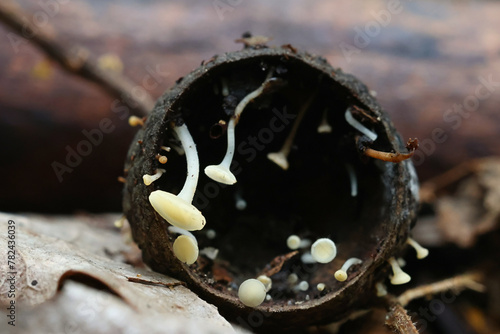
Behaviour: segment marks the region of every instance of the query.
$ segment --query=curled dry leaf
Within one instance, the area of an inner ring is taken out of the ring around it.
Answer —
[[[168,328],[172,325],[172,332],[180,332],[180,323],[200,322],[196,332],[221,332],[232,331],[231,325],[219,315],[215,307],[198,298],[195,294],[179,284],[178,280],[141,268],[136,268],[114,259],[128,249],[118,232],[104,226],[111,226],[115,216],[105,216],[106,223],[90,226],[81,218],[52,218],[36,216],[28,217],[4,214],[0,214],[0,222],[16,221],[16,299],[19,309],[33,315],[35,320],[26,321],[27,317],[23,316],[23,321],[28,330],[37,328],[37,324],[44,325],[63,326],[67,322],[62,322],[66,317],[78,325],[97,333],[104,333],[103,329],[97,330],[98,325],[116,326],[114,330],[121,328],[116,322],[115,317],[134,313],[134,316],[122,318],[133,328],[141,328],[141,324],[150,321],[154,322],[143,328]],[[0,304],[4,305],[10,302],[6,292],[9,288],[6,278],[6,260],[4,256],[0,261]],[[88,320],[81,317],[86,313],[71,305],[94,305],[93,299],[98,300],[103,313],[95,310],[95,324],[88,324]],[[72,279],[90,286],[98,286],[111,294],[74,283],[68,285],[68,279]],[[0,248],[7,249],[7,234],[0,235]],[[129,281],[128,277],[140,277],[143,282],[150,282],[153,284],[142,284]],[[56,328],[46,327],[47,332],[58,332]],[[45,317],[51,317],[57,322],[44,321]],[[175,321],[169,322],[175,317]]]
[[[465,248],[472,247],[475,243],[477,237],[497,228],[500,221],[500,168],[500,157],[491,157],[473,161],[443,174],[442,178],[438,177],[429,181],[422,186],[428,199],[436,198],[434,202],[436,213],[436,226],[443,241],[452,242],[461,247]],[[416,234],[419,228],[423,228],[424,224],[417,228]]]

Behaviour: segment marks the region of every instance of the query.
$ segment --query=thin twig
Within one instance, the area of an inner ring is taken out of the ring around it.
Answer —
[[[131,282],[144,284],[149,285],[159,285],[171,288],[177,286],[186,286],[186,282],[178,281],[169,283],[153,280],[144,279],[136,277],[130,277],[126,276],[127,280]]]
[[[467,273],[461,275],[426,285],[420,286],[416,288],[407,290],[396,299],[402,306],[406,306],[410,302],[415,299],[439,293],[450,290],[457,292],[457,293],[467,288],[476,291],[481,292],[485,292],[485,287],[481,284],[477,282],[482,277],[476,273]]]
[[[137,111],[143,116],[147,115],[154,106],[154,100],[144,92],[143,98],[136,98],[131,92],[136,85],[127,78],[121,75],[102,70],[90,59],[89,51],[84,48],[79,46],[75,46],[69,49],[59,43],[47,33],[47,30],[33,24],[27,20],[23,19],[26,16],[16,4],[10,0],[2,0],[0,3],[0,21],[4,23],[21,36],[25,37],[29,33],[29,40],[38,47],[51,58],[61,65],[63,69],[71,73],[82,77],[99,85],[112,95],[121,99],[130,108]]]
[[[403,153],[397,152],[396,153],[390,152],[383,152],[379,151],[369,148],[364,148],[363,152],[366,156],[378,159],[383,161],[397,163],[408,159],[412,157],[415,151],[418,147],[418,138],[412,139],[410,138],[407,143],[406,147],[408,151],[407,153]]]
[[[403,306],[396,302],[396,303],[392,304],[390,308],[388,315],[387,313],[385,324],[391,329],[395,331],[400,334],[419,334],[418,330],[415,327],[410,317],[407,313]]]

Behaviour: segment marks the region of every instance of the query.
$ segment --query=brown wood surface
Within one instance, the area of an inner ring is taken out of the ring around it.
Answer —
[[[480,84],[478,76],[500,82],[500,37],[498,29],[499,2],[476,1],[446,2],[402,2],[400,7],[389,9],[384,1],[317,1],[313,4],[299,1],[280,2],[256,1],[132,1],[122,2],[100,1],[46,1],[57,6],[43,8],[39,2],[23,0],[19,2],[29,20],[48,18],[41,26],[69,47],[76,43],[88,49],[95,58],[107,53],[117,54],[124,66],[124,73],[140,86],[151,67],[168,73],[149,93],[156,99],[179,78],[215,54],[242,48],[232,41],[245,31],[274,37],[270,44],[290,44],[325,57],[331,64],[355,75],[377,93],[377,98],[404,137],[418,137],[422,144],[416,170],[425,179],[470,158],[500,153],[496,139],[500,133],[500,116],[497,110],[500,103],[500,85],[471,112],[444,117],[449,108],[471,100]],[[65,73],[55,64],[47,75],[40,74],[40,62],[46,58],[38,49],[23,41],[13,48],[8,28],[0,24],[0,140],[2,144],[0,167],[3,176],[0,200],[3,211],[27,211],[120,210],[121,186],[115,179],[121,172],[126,151],[135,131],[111,109],[115,97],[110,97],[93,84]],[[54,161],[64,163],[67,144],[74,149],[84,137],[81,130],[97,129],[102,118],[109,118],[116,128],[70,173],[63,174],[63,181],[59,182],[51,166]],[[371,35],[354,52],[349,62],[341,49],[347,45],[356,46],[358,31],[372,26]],[[375,13],[394,11],[381,23],[375,23]]]

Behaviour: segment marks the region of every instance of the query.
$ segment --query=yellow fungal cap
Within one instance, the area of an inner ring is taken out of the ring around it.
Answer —
[[[287,239],[287,245],[291,250],[295,250],[299,248],[300,247],[301,239],[296,235],[290,235]]]
[[[144,125],[143,119],[136,116],[130,116],[128,120],[130,126],[140,126]]]
[[[272,153],[268,153],[267,158],[276,164],[284,170],[286,170],[289,168],[289,164],[286,155],[282,152],[276,152]]]
[[[332,261],[336,257],[337,251],[335,244],[333,241],[327,238],[321,238],[316,240],[311,247],[311,254],[314,259],[315,260],[320,263],[328,263]]]
[[[196,240],[192,237],[185,235],[180,235],[175,241],[173,245],[173,250],[176,257],[181,261],[189,265],[194,263],[197,260],[199,252]]]
[[[257,279],[258,280],[264,284],[267,293],[271,288],[272,286],[272,281],[269,277],[264,275],[260,275]]]
[[[161,190],[157,190],[150,193],[149,200],[156,212],[171,224],[180,228],[190,231],[200,230],[204,227],[206,222],[204,217],[200,211],[196,207],[175,195]]]
[[[237,182],[236,178],[233,173],[231,173],[228,169],[223,167],[219,165],[211,165],[206,167],[204,171],[207,176],[213,180],[217,182],[229,185],[235,184]]]
[[[248,279],[241,284],[238,291],[238,296],[241,302],[245,305],[251,307],[256,307],[260,305],[264,300],[266,296],[266,290],[264,284],[260,281],[256,279]]]
[[[346,272],[347,271],[342,270],[337,270],[334,275],[337,280],[341,282],[346,281],[348,276]]]

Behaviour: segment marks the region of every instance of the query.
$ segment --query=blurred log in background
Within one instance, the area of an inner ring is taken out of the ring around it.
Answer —
[[[494,140],[500,132],[498,83],[480,88],[484,81],[500,82],[500,36],[495,28],[500,10],[499,2],[465,1],[456,2],[438,1],[401,2],[396,8],[383,1],[317,1],[313,5],[302,1],[279,2],[251,1],[228,2],[161,1],[157,0],[117,2],[92,0],[67,2],[54,0],[38,2],[23,0],[17,2],[27,15],[25,19],[37,24],[70,49],[75,43],[89,49],[92,59],[110,70],[121,72],[137,84],[136,94],[146,91],[156,99],[181,76],[215,54],[241,48],[232,41],[245,31],[272,37],[270,44],[290,44],[324,56],[334,65],[356,75],[372,89],[404,137],[418,137],[422,144],[415,160],[420,177],[426,179],[470,158],[500,154],[500,147]],[[115,180],[121,173],[126,150],[135,132],[122,117],[124,110],[123,100],[107,94],[94,84],[66,73],[26,40],[15,36],[4,26],[0,26],[0,139],[3,145],[0,170],[4,176],[0,201],[3,211],[71,212],[82,210],[97,212],[120,210],[121,185]],[[62,172],[59,179],[53,169],[53,162],[65,163],[69,148],[74,150],[86,138],[82,131],[97,130],[102,119],[109,119],[113,130],[103,136],[102,142],[91,147],[91,153],[68,172]],[[485,98],[477,99],[478,90]]]

